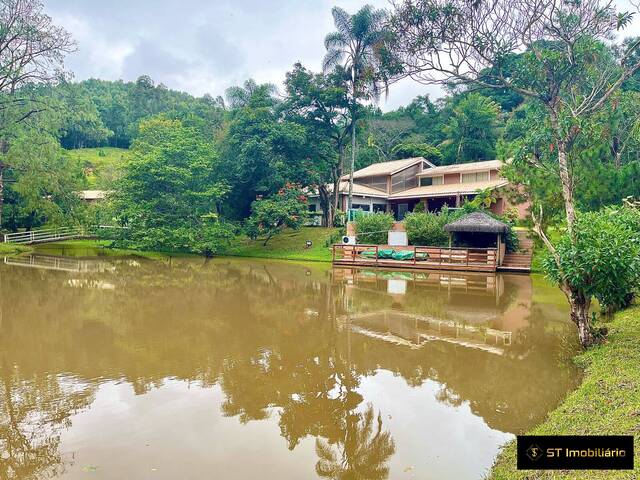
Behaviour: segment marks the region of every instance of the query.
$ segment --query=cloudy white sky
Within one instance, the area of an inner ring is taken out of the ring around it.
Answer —
[[[78,80],[91,78],[135,80],[139,76],[145,74],[171,88],[186,91],[194,95],[222,95],[227,87],[241,84],[249,78],[281,85],[286,73],[297,60],[311,70],[319,71],[324,53],[323,38],[334,27],[330,9],[337,4],[351,13],[367,3],[380,7],[388,7],[388,0],[112,0],[108,1],[86,0],[45,0],[46,9],[56,22],[71,32],[78,43],[78,51],[68,56],[67,65]],[[438,87],[421,85],[408,79],[392,86],[388,100],[381,99],[381,106],[385,111],[407,103],[417,95],[440,95]],[[628,33],[640,34],[639,22],[637,18]],[[619,0],[626,8],[629,0]]]
[[[281,85],[286,73],[297,60],[311,70],[319,71],[324,51],[323,38],[333,29],[332,6],[338,4],[351,13],[367,3],[380,7],[388,5],[387,0],[174,0],[113,0],[109,1],[65,0],[45,0],[46,9],[56,22],[71,32],[78,44],[78,51],[69,56],[66,63],[77,80],[92,78],[134,80],[143,73],[174,89],[186,91],[194,95],[222,95],[227,87],[241,84],[249,78]],[[437,94],[437,87],[421,85],[410,80],[406,80],[392,87],[388,100],[380,100],[380,106],[386,110],[408,103],[415,95]]]

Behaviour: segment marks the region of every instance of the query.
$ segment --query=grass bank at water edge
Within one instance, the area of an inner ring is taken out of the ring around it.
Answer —
[[[488,478],[492,480],[534,480],[543,479],[566,480],[601,479],[640,479],[640,465],[638,459],[640,432],[640,304],[617,314],[608,326],[609,334],[606,343],[592,348],[576,357],[576,362],[585,369],[583,381],[575,391],[569,394],[559,407],[552,411],[545,422],[527,433],[534,435],[634,435],[634,447],[636,454],[635,469],[623,471],[516,471],[515,442],[508,444],[499,456]]]
[[[9,256],[16,255],[29,252],[32,250],[29,246],[21,245],[10,243],[0,243],[0,256]]]
[[[330,262],[332,258],[331,246],[327,246],[328,239],[339,230],[335,228],[311,227],[304,227],[299,230],[287,230],[275,236],[264,246],[264,239],[252,240],[246,237],[239,237],[238,242],[231,254],[235,256],[295,260],[319,261]],[[306,241],[311,241],[313,245],[309,248],[306,247]]]

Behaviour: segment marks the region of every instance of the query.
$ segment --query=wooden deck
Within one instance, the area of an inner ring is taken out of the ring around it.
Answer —
[[[385,246],[371,245],[350,245],[334,244],[332,257],[334,265],[415,270],[442,270],[484,272],[495,272],[497,267],[497,250],[493,248],[447,248],[418,246],[396,247],[385,247],[397,250],[413,252],[413,258],[409,260],[398,260],[378,258],[379,250],[384,250]]]

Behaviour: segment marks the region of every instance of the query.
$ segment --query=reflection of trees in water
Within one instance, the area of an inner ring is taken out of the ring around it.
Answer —
[[[69,372],[80,378],[125,379],[139,395],[159,386],[167,377],[199,382],[204,386],[219,384],[224,394],[223,415],[236,416],[242,422],[263,419],[277,411],[281,434],[292,450],[308,435],[318,438],[318,468],[337,478],[384,478],[388,472],[386,463],[393,453],[393,440],[380,424],[380,415],[358,413],[363,399],[357,390],[361,379],[381,368],[401,375],[410,385],[419,386],[429,378],[441,384],[440,400],[457,405],[465,402],[492,427],[515,432],[540,419],[550,405],[567,390],[571,373],[566,366],[556,367],[557,332],[546,331],[542,312],[534,312],[529,332],[501,357],[437,341],[415,351],[357,335],[337,327],[336,317],[343,313],[342,293],[345,285],[328,283],[322,271],[312,271],[300,266],[267,262],[173,261],[169,264],[153,262],[116,262],[117,270],[82,274],[83,282],[69,283],[70,274],[14,268],[1,271],[6,276],[0,296],[0,308],[4,308],[4,320],[0,327],[0,347],[10,365],[19,364],[25,378],[38,379],[46,372]],[[413,285],[406,291],[409,303],[422,310],[424,301],[445,309],[447,301]],[[376,293],[355,299],[366,312],[388,307],[389,296]],[[90,287],[106,283],[115,286],[109,290]],[[19,384],[12,383],[9,388],[19,390]]]
[[[72,384],[66,384],[56,375],[44,375],[25,380],[20,377],[17,369],[11,369],[3,359],[0,374],[1,391],[0,396],[0,479],[24,479],[51,478],[64,472],[66,462],[59,453],[60,436],[62,431],[71,425],[70,417],[93,402],[94,389]]]
[[[320,477],[336,480],[372,480],[387,479],[389,472],[388,461],[395,452],[395,443],[389,432],[384,430],[380,413],[376,417],[372,406],[368,405],[365,411],[361,413],[348,415],[345,419],[340,438],[335,443],[320,438],[316,438],[316,452],[319,458],[316,464],[316,472]]]

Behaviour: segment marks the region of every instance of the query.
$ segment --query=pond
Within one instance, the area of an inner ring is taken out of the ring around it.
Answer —
[[[491,466],[501,446],[542,420],[577,383],[580,375],[570,360],[577,348],[563,295],[539,277],[501,274],[405,273],[332,268],[326,265],[240,259],[195,259],[75,258],[35,255],[4,260],[0,265],[0,478],[122,479],[126,478],[181,479],[226,478],[480,479]]]

